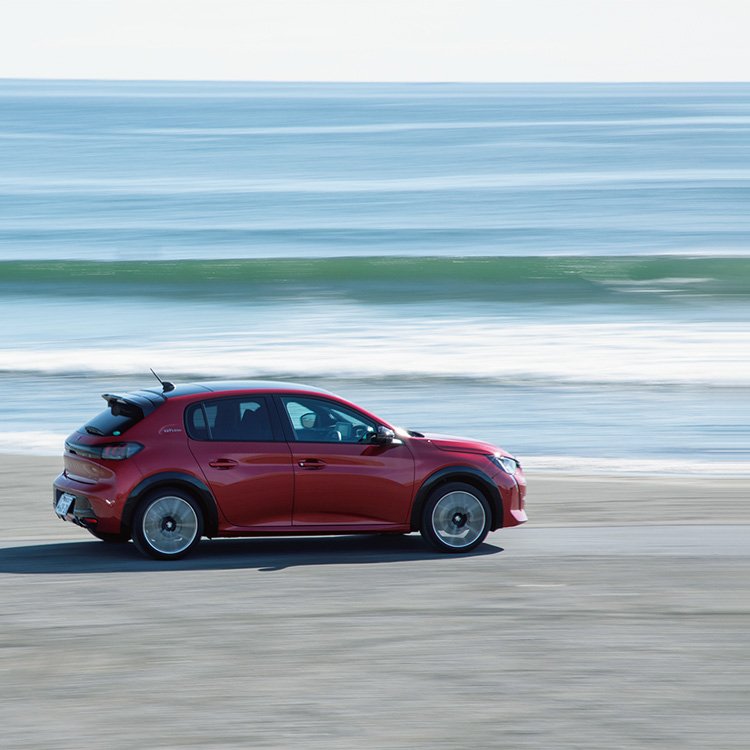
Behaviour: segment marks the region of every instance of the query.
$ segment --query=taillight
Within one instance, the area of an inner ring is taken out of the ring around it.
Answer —
[[[133,442],[112,443],[96,445],[85,445],[69,440],[65,444],[67,450],[72,453],[83,457],[96,459],[117,460],[127,459],[143,449],[143,445]]]
[[[101,458],[109,460],[122,460],[130,457],[141,450],[143,447],[140,443],[128,442],[126,443],[118,443],[101,446]]]

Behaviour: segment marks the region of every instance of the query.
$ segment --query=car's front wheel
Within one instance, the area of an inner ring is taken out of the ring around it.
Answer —
[[[485,496],[473,486],[462,482],[451,482],[441,486],[432,492],[424,506],[422,515],[421,534],[432,546],[443,552],[454,553],[468,552],[483,542],[489,531],[491,520],[491,511]]]
[[[198,503],[188,494],[175,488],[163,488],[147,496],[139,505],[134,516],[132,530],[134,543],[140,552],[148,556],[159,559],[179,559],[191,551],[199,544],[203,531],[203,517]]]

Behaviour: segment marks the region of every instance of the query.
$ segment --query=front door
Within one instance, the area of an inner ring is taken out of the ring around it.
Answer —
[[[293,524],[297,526],[390,526],[407,524],[414,484],[414,460],[408,448],[399,442],[387,446],[372,444],[371,439],[379,425],[366,416],[332,400],[294,395],[280,397],[283,415],[288,416],[291,432],[290,446],[294,463],[295,481]]]
[[[190,406],[186,414],[190,449],[203,473],[224,517],[235,527],[287,527],[291,525],[294,479],[291,450],[279,430],[271,410],[274,406],[266,396],[245,396],[236,398],[210,399]]]

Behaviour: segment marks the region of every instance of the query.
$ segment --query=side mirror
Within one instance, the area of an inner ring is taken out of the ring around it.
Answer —
[[[383,425],[379,425],[372,437],[372,443],[380,445],[389,445],[395,440],[395,432],[389,428],[388,428]]]

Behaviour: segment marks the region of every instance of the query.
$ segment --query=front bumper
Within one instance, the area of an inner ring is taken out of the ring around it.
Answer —
[[[525,508],[526,482],[522,471],[520,468],[513,477],[500,469],[492,478],[499,490],[502,499],[503,515],[503,527],[512,527],[525,523],[528,519]]]

